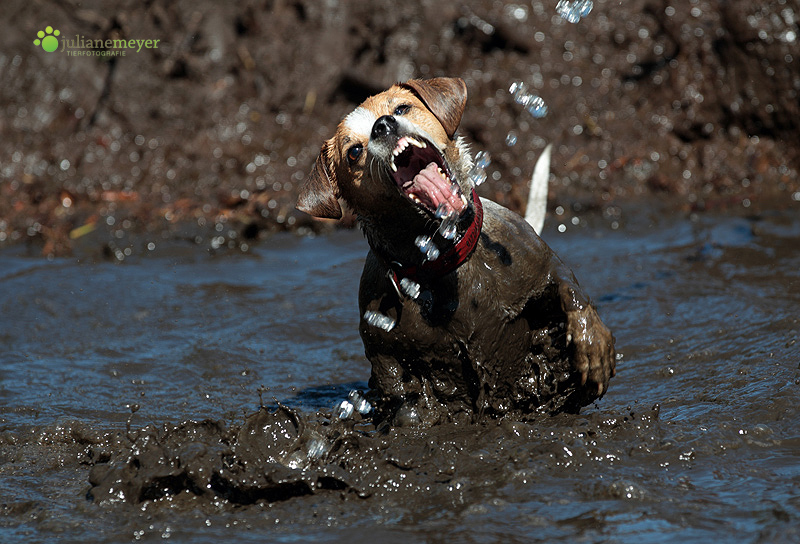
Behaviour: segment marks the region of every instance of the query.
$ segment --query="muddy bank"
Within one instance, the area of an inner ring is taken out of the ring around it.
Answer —
[[[63,255],[83,245],[118,260],[166,238],[195,239],[205,247],[248,246],[265,232],[321,226],[293,210],[296,189],[310,168],[322,140],[357,102],[395,81],[437,75],[461,76],[468,82],[470,97],[462,131],[475,146],[493,154],[492,175],[480,193],[519,211],[534,160],[548,142],[556,143],[549,205],[583,213],[592,208],[610,216],[648,196],[671,197],[672,209],[752,210],[784,205],[798,199],[800,62],[797,57],[799,7],[795,1],[763,0],[746,4],[703,0],[680,9],[653,0],[595,1],[593,11],[576,24],[567,23],[547,1],[515,4],[475,1],[453,6],[422,2],[341,3],[250,1],[227,6],[158,0],[113,8],[102,2],[83,2],[80,6],[12,0],[4,5],[0,70],[4,83],[0,91],[0,246],[27,242],[44,255]],[[49,53],[31,42],[47,24],[68,38],[159,40],[159,46],[120,56],[70,56],[59,50]],[[512,81],[524,81],[543,98],[550,112],[544,119],[533,119],[506,92]]]

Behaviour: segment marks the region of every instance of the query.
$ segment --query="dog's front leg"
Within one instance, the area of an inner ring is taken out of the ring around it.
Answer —
[[[581,385],[586,387],[586,393],[595,398],[600,398],[607,389],[610,378],[615,375],[616,357],[613,334],[603,323],[597,313],[595,308],[582,292],[573,275],[560,261],[558,267],[558,292],[562,308],[567,317],[567,342],[574,368],[581,376]]]

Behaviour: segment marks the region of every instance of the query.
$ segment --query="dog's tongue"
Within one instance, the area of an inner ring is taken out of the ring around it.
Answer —
[[[451,188],[452,183],[442,175],[436,162],[431,162],[413,178],[413,185],[410,192],[412,192],[425,204],[432,210],[438,210],[440,205],[445,204],[445,213],[452,212],[460,213],[466,207],[458,191],[454,192]]]

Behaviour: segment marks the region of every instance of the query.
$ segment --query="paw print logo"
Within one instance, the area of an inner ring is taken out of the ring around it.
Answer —
[[[47,26],[44,31],[40,30],[37,34],[38,38],[33,41],[36,46],[42,45],[40,46],[47,52],[54,52],[58,47],[58,41],[57,36],[61,35],[59,30],[54,30],[52,26]]]

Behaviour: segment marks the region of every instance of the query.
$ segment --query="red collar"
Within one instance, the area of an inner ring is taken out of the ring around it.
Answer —
[[[396,262],[390,265],[390,277],[399,293],[399,286],[401,278],[407,278],[416,282],[423,280],[441,277],[455,270],[469,258],[476,247],[481,233],[483,220],[483,208],[479,198],[473,188],[472,193],[474,216],[472,222],[458,242],[447,251],[434,260],[424,262],[418,266],[403,266]]]

